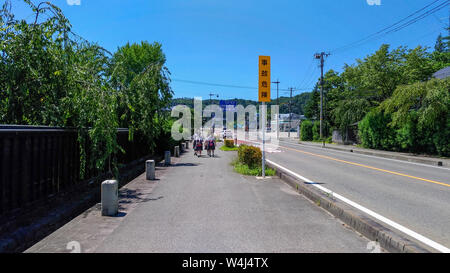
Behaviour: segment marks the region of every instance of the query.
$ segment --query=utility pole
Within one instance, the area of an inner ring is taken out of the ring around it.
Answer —
[[[321,84],[320,101],[320,137],[322,141],[323,147],[325,146],[325,142],[323,138],[323,121],[324,117],[323,113],[323,109],[324,93],[323,94],[324,88],[323,72],[324,64],[324,57],[331,55],[324,52],[320,52],[322,53],[316,53],[315,55],[315,59],[319,59],[320,61],[321,75],[320,86]]]
[[[293,89],[292,87],[288,89],[290,89],[290,93],[289,110],[289,125],[288,138],[290,138],[291,127],[292,125],[291,126],[292,116],[292,108],[291,110],[292,102],[292,95]]]
[[[210,105],[212,105],[212,96],[216,96],[218,99],[219,95],[217,94],[210,93],[209,95],[210,99]]]
[[[277,85],[277,104],[279,107],[279,85],[280,83],[278,79],[277,80],[276,82],[271,82]],[[279,115],[278,113],[277,120],[277,139],[279,139],[279,128],[280,130],[279,123]]]

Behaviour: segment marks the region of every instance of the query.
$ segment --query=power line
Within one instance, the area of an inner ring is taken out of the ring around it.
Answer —
[[[312,67],[314,63],[314,59],[312,59],[305,73],[305,77],[303,79],[300,83],[299,85],[300,87],[303,86],[304,83],[308,76]]]
[[[406,17],[387,27],[383,28],[383,29],[364,38],[345,46],[330,51],[335,53],[335,52],[349,49],[355,46],[356,48],[356,46],[364,44],[365,43],[359,44],[359,43],[363,42],[367,42],[373,38],[376,38],[377,35],[379,39],[381,36],[387,34],[382,32],[387,31],[392,28],[396,26],[409,18],[413,17],[413,16],[438,2],[443,0],[437,0],[433,2]]]
[[[425,18],[444,8],[449,4],[450,0],[446,0],[446,1],[434,7],[415,17],[414,16],[418,14],[442,0],[436,0],[431,3],[413,13],[406,17],[387,27],[383,28],[383,29],[364,38],[356,41],[347,45],[340,47],[330,51],[334,53],[341,51],[347,50],[361,45],[371,40],[376,39],[391,33],[396,32],[415,23],[420,20]],[[402,23],[405,21],[410,18],[413,18],[406,22]]]
[[[413,19],[396,28],[385,33],[386,34],[393,33],[391,32],[396,32],[423,19],[446,7],[449,3],[450,1],[447,0],[445,3],[443,3],[436,7]]]
[[[318,69],[318,67],[316,67],[312,72],[306,85],[305,86],[309,87],[315,82],[313,81],[317,81],[317,78],[315,78],[315,75]],[[311,89],[314,87],[310,88]]]
[[[345,46],[335,49],[330,52],[334,52],[346,50],[356,46],[361,45],[361,42],[366,42],[376,37],[379,38],[390,33],[396,32],[417,22],[431,15],[449,5],[450,0],[446,0],[445,2],[441,3],[433,8],[413,18],[412,18],[412,17],[430,7],[438,2],[443,0],[435,0],[430,4],[418,10],[410,15],[391,25],[375,33],[357,41]],[[255,87],[214,83],[195,81],[189,80],[175,79],[171,79],[174,81],[183,82],[193,84],[202,85],[223,87],[243,89],[249,89],[256,90],[259,88]],[[312,77],[310,81],[309,80],[307,86],[314,81],[314,74],[316,70],[312,70],[311,77]],[[299,91],[309,90],[312,88],[296,88],[291,90]],[[278,89],[281,91],[292,91],[289,89]],[[308,77],[305,77],[301,83],[303,84]],[[310,66],[307,70],[308,73],[313,62],[311,62]],[[411,17],[411,20],[404,22]],[[401,24],[402,22],[406,23]]]
[[[188,80],[178,79],[171,79],[172,81],[190,83],[190,84],[203,85],[211,86],[226,87],[232,88],[249,89],[258,89],[257,87],[243,86],[233,85],[214,83],[204,82]]]
[[[230,88],[247,89],[256,90],[259,88],[257,87],[246,86],[236,85],[227,84],[215,83],[205,82],[188,80],[180,79],[174,79],[174,78],[170,80],[177,82],[181,82],[199,85],[211,86],[224,87]],[[293,90],[300,90],[298,91],[306,90],[310,90],[307,88],[298,88]],[[280,87],[279,91],[290,91],[290,89],[281,89]]]

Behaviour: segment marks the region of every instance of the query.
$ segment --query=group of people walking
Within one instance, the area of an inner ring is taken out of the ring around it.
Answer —
[[[193,137],[193,142],[194,156],[197,156],[201,158],[203,149],[207,150],[207,155],[210,157],[214,157],[214,153],[216,145],[216,141],[213,135],[209,135],[205,140],[202,135],[195,134]]]

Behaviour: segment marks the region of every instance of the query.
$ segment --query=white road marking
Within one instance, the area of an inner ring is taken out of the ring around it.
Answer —
[[[268,143],[266,143],[265,146],[266,149],[265,150],[266,153],[280,153],[283,151],[281,150],[280,149],[281,146],[280,146]],[[257,142],[249,140],[237,140],[243,142],[244,142],[257,144],[261,149],[262,151],[262,142]]]
[[[338,199],[351,206],[362,211],[367,214],[383,222],[404,233],[427,245],[441,252],[446,253],[450,253],[450,249],[438,243],[403,226],[379,214],[356,203],[324,187],[314,183],[314,182],[286,168],[270,160],[266,159],[266,161],[300,179],[308,183],[328,194],[332,194],[333,197]]]
[[[354,152],[352,153],[348,151],[341,151],[330,148],[325,151],[332,153],[351,154],[351,155],[367,157],[377,159],[384,160],[393,161],[401,163],[406,163],[425,167],[429,167],[438,169],[443,170],[450,171],[450,168],[445,167],[435,166],[427,164],[412,162],[404,160],[400,160],[389,158],[382,157],[378,156],[373,156]],[[289,145],[298,146],[305,146],[308,148],[317,149],[321,149],[323,152],[323,148],[321,147],[314,146],[310,145],[310,146],[294,143],[290,143],[286,141],[281,141]],[[284,147],[282,146],[280,145],[280,147]]]

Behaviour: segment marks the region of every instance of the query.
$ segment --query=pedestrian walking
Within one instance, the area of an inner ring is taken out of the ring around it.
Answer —
[[[193,146],[194,156],[197,156],[197,145],[198,135],[196,134],[194,134],[193,139]]]
[[[205,149],[207,150],[207,154],[210,158],[211,156],[211,150],[210,148],[211,136],[208,136],[205,141]]]
[[[209,145],[208,148],[209,149],[208,152],[210,153],[208,153],[210,157],[214,157],[215,145],[216,145],[215,141],[215,137],[214,136],[210,136],[209,142],[208,145]]]
[[[202,152],[203,148],[203,138],[201,135],[197,137],[195,149],[196,149],[196,155],[199,157],[201,157]]]

